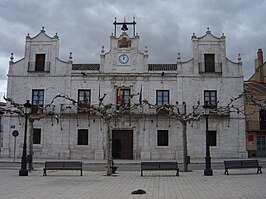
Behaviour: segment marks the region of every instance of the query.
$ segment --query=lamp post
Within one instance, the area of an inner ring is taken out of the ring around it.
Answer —
[[[27,101],[24,105],[25,122],[25,129],[24,136],[23,151],[21,161],[21,169],[19,171],[19,176],[28,176],[27,163],[27,155],[26,157],[27,151],[27,123],[28,117],[30,113],[31,109],[31,105],[28,99]]]
[[[206,150],[205,165],[204,176],[212,176],[213,174],[213,172],[211,168],[211,164],[210,149],[210,139],[208,127],[208,117],[210,113],[210,104],[209,106],[208,102],[205,102],[204,106],[203,107],[205,111],[206,125]]]

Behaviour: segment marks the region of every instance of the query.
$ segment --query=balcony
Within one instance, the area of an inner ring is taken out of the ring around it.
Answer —
[[[203,73],[214,74],[222,74],[222,63],[220,62],[215,63],[213,67],[213,70],[210,70],[206,71],[205,64],[204,62],[200,62],[198,63],[199,67],[199,73]]]
[[[246,130],[249,131],[266,131],[266,121],[247,121],[246,124]]]
[[[35,73],[49,73],[50,71],[50,62],[45,62],[41,63],[37,62],[28,62],[28,72]]]

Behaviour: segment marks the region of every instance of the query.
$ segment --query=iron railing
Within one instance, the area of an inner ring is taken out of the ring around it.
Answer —
[[[176,71],[177,69],[177,65],[175,64],[149,64],[148,66],[148,70],[151,71]]]
[[[50,62],[39,63],[37,62],[28,62],[28,72],[36,72],[40,73],[42,72],[49,73],[50,71],[50,64],[51,66]],[[42,67],[39,67],[40,65]],[[38,67],[36,67],[37,65]]]
[[[198,63],[199,67],[199,73],[214,73],[221,74],[222,72],[222,63],[220,62],[215,63],[214,66],[214,70],[212,71],[206,71],[205,64],[204,62],[200,62]]]

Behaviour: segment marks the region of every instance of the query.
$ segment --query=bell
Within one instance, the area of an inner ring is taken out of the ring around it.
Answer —
[[[128,30],[126,23],[123,23],[123,25],[121,29],[121,30],[126,31]]]

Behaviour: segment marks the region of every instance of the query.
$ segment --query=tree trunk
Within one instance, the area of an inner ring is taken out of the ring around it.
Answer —
[[[106,120],[107,128],[107,137],[106,141],[107,141],[106,145],[107,155],[107,176],[111,176],[112,174],[112,140],[111,133],[110,124],[110,120],[108,119]]]

